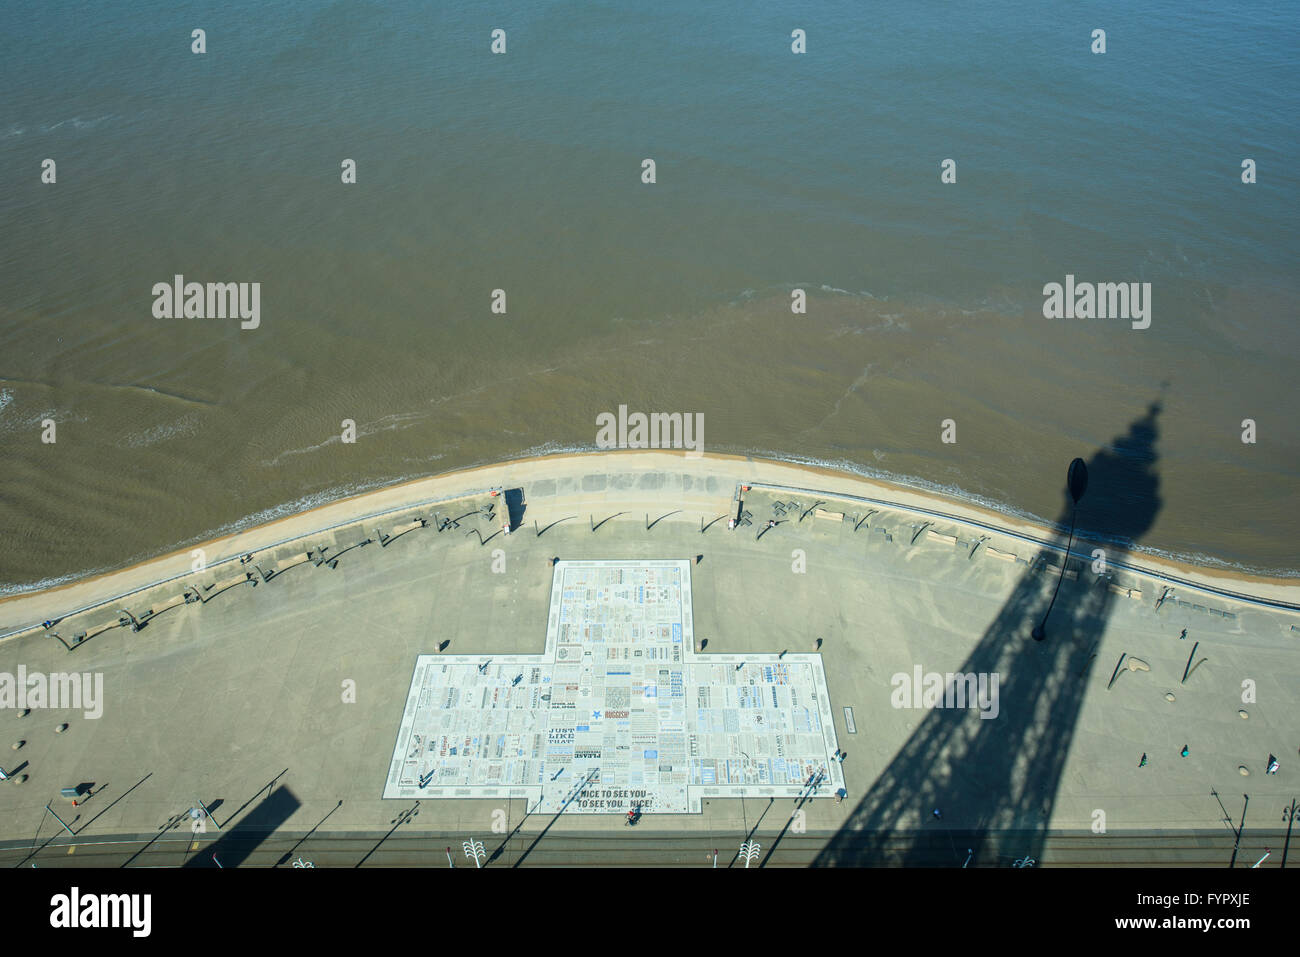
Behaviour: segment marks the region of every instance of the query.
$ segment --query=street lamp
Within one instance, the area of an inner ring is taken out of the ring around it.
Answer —
[[[1062,563],[1061,571],[1049,606],[1041,621],[1032,631],[1033,640],[1042,642],[1046,636],[1045,627],[1055,602],[1069,559],[1077,514],[1077,506],[1086,491],[1088,480],[1087,468],[1082,458],[1075,458],[1071,463],[1068,470],[1067,483],[1072,500],[1071,524],[1067,546]]]
[[[1300,807],[1294,798],[1293,799],[1290,806],[1283,811],[1283,819],[1287,821],[1288,827],[1281,865],[1285,868],[1287,853],[1289,846],[1292,828],[1296,814]]]
[[[745,866],[747,870],[751,862],[759,856],[761,849],[759,842],[744,842],[739,849],[740,856],[744,857],[746,862]]]
[[[463,847],[466,857],[475,860],[476,868],[481,869],[481,861],[486,859],[486,853],[482,842],[471,840],[463,843]]]
[[[198,805],[198,809],[202,811],[202,816],[211,821],[218,831],[222,830],[221,826],[216,821],[210,810],[206,806],[200,799],[197,801]]]

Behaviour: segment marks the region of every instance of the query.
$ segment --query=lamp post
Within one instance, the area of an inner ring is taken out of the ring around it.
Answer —
[[[206,818],[211,821],[218,831],[223,830],[215,820],[211,812],[200,799],[197,801],[198,807]]]
[[[1033,640],[1042,642],[1046,636],[1045,627],[1054,605],[1064,574],[1071,550],[1078,503],[1086,491],[1088,480],[1087,468],[1082,458],[1075,458],[1071,463],[1068,470],[1067,483],[1072,500],[1071,524],[1067,546],[1062,563],[1061,571],[1049,606],[1041,621],[1032,631]]]
[[[481,869],[481,861],[487,857],[483,844],[479,841],[472,840],[463,842],[463,847],[465,855],[475,860],[476,867]]]
[[[1300,806],[1293,797],[1290,806],[1283,811],[1283,819],[1287,821],[1288,826],[1281,863],[1281,867],[1285,868],[1292,829],[1297,810],[1300,810]]]
[[[1235,830],[1235,841],[1231,859],[1229,865],[1230,869],[1235,866],[1235,861],[1239,850],[1240,838],[1244,829],[1244,822],[1246,813],[1248,808],[1249,798],[1249,794],[1244,794],[1243,812],[1240,825]]]
[[[757,842],[745,842],[740,846],[739,851],[740,855],[746,859],[745,868],[748,869],[751,862],[758,857],[761,850],[761,845]]]
[[[47,802],[46,809],[64,828],[68,833],[74,837],[76,837],[76,835],[67,824],[63,821],[59,815],[50,808]]]

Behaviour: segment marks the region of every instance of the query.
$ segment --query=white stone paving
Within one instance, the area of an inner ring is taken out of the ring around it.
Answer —
[[[822,661],[820,654],[752,655],[695,654],[689,560],[563,561],[555,566],[545,648],[541,655],[467,656],[422,655],[418,657],[383,797],[460,799],[525,798],[531,812],[602,813],[700,813],[703,798],[798,797],[819,774],[818,795],[833,794],[844,786]]]

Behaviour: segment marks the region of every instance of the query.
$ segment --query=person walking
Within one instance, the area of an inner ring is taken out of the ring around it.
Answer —
[[[1140,762],[1139,767],[1145,767],[1148,761],[1147,754],[1143,752]]]

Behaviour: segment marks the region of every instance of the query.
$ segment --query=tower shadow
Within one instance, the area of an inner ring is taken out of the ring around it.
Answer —
[[[957,842],[987,864],[996,858],[1039,858],[1092,668],[1090,653],[1103,631],[1117,595],[1076,560],[1066,566],[1079,568],[1078,580],[1064,582],[1041,643],[1033,640],[1030,632],[1047,611],[1057,575],[1026,572],[959,671],[999,675],[998,717],[984,720],[976,709],[936,708],[929,710],[921,724],[884,769],[842,827],[818,853],[814,866],[960,866],[964,853],[954,858]],[[1089,488],[1078,508],[1078,538],[1106,542],[1106,562],[1124,561],[1132,545],[1150,528],[1160,507],[1156,446],[1159,403],[1155,401],[1126,433],[1088,459]],[[1071,501],[1065,488],[1059,527],[1069,526]],[[930,818],[934,808],[942,809],[942,825]]]
[[[300,802],[288,788],[282,785],[273,790],[238,823],[221,834],[220,838],[199,854],[189,857],[182,867],[187,868],[217,867],[231,868],[240,866],[277,830],[301,807]]]

